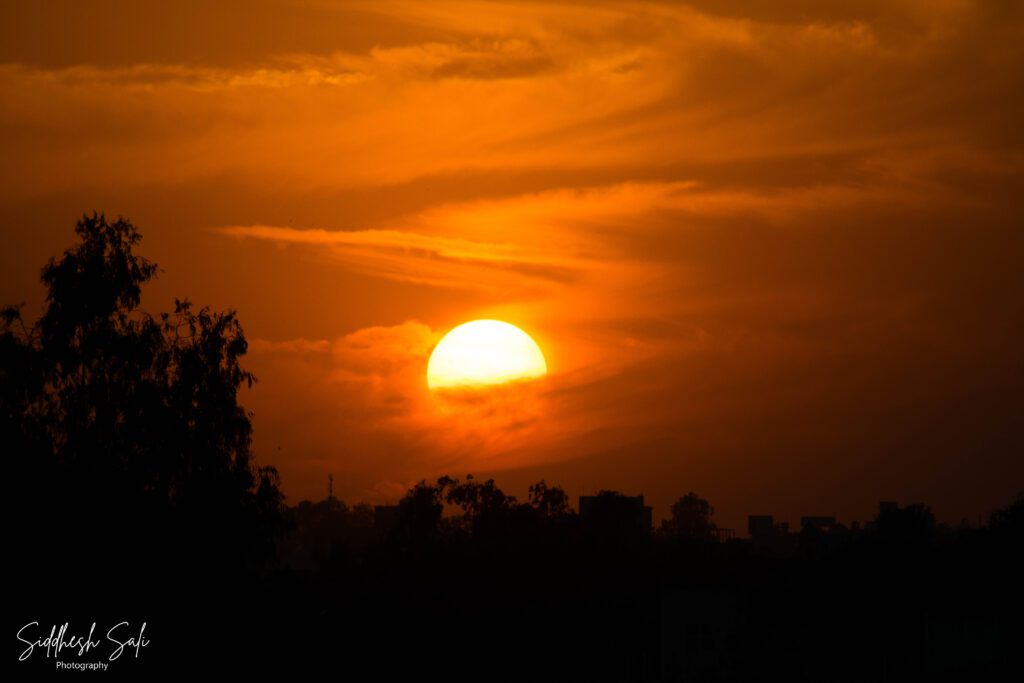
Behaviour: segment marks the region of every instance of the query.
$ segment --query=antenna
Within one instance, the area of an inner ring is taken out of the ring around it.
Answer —
[[[328,474],[328,499],[333,499],[333,474]]]

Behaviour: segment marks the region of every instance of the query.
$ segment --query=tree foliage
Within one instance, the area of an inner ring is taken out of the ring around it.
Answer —
[[[663,522],[660,530],[662,534],[675,537],[707,540],[714,536],[716,526],[712,520],[714,509],[707,500],[701,498],[695,493],[691,491],[674,502],[671,507],[671,517]]]
[[[565,517],[570,514],[569,499],[565,491],[561,487],[547,485],[544,479],[529,487],[529,504],[543,516],[549,518],[556,518]]]
[[[0,429],[13,459],[22,506],[32,506],[40,500],[53,501],[48,516],[85,516],[94,522],[68,541],[90,542],[114,528],[127,526],[157,544],[186,549],[192,547],[253,561],[265,559],[272,549],[282,498],[275,468],[257,467],[253,459],[251,415],[238,403],[239,390],[252,385],[256,378],[239,363],[248,346],[236,312],[194,308],[188,300],[176,300],[173,312],[152,316],[139,309],[143,286],[157,275],[157,265],[135,253],[142,236],[134,225],[122,218],[109,223],[102,213],[83,217],[74,228],[79,242],[43,267],[41,280],[47,292],[42,316],[32,324],[23,320],[21,306],[7,306],[0,317]]]

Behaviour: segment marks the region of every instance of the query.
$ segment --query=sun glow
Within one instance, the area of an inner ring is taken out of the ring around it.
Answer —
[[[505,322],[485,319],[465,323],[454,328],[443,337],[432,353],[428,364],[427,375],[428,386],[432,389],[465,388],[501,384],[522,380],[534,379],[547,374],[547,366],[541,349],[531,337],[515,326]]]

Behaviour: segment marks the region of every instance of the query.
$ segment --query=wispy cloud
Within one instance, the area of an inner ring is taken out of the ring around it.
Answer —
[[[516,244],[478,241],[390,230],[334,231],[267,226],[229,226],[215,229],[220,233],[237,238],[251,238],[283,244],[315,245],[329,248],[337,259],[353,270],[383,277],[438,286],[497,288],[508,286],[510,277],[521,282],[532,280],[568,283],[584,265],[583,260],[552,254],[537,253]],[[490,271],[490,278],[479,277],[482,270]]]
[[[390,185],[443,174],[598,169],[624,180],[682,163],[702,165],[855,151],[867,165],[883,150],[889,159],[908,164],[938,146],[984,147],[987,158],[1001,157],[1019,169],[1013,112],[1020,108],[1018,22],[1003,21],[980,5],[908,2],[862,11],[774,10],[762,18],[739,18],[679,5],[637,4],[596,6],[520,3],[479,6],[456,3],[374,4],[365,10],[419,27],[408,41],[363,50],[279,51],[239,65],[202,66],[190,60],[54,67],[12,63],[0,66],[0,89],[6,94],[0,124],[11,135],[3,154],[13,161],[0,176],[6,196],[23,196],[44,184],[54,190],[180,182],[230,176],[258,186],[310,191]],[[106,163],[88,166],[88,144],[101,144]],[[999,61],[978,78],[977,65]],[[808,22],[791,21],[804,12]]]

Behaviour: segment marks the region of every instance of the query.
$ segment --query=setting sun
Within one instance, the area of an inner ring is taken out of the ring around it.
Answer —
[[[455,388],[501,384],[513,381],[537,378],[547,373],[547,366],[541,349],[531,337],[514,325],[496,320],[476,320],[458,326],[446,334],[432,352],[428,365],[427,378],[430,389]]]

